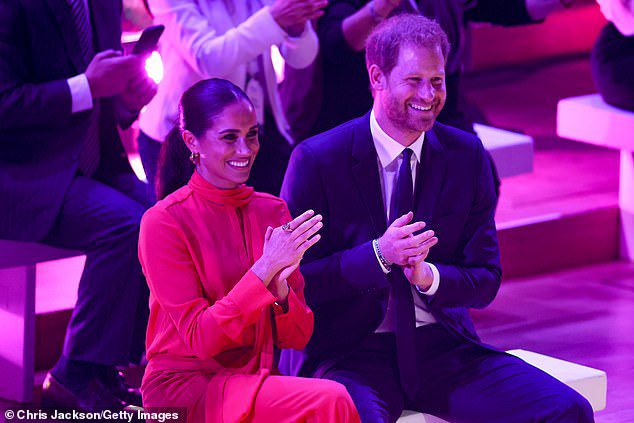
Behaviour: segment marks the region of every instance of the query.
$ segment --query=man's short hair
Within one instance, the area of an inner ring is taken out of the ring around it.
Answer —
[[[377,26],[368,37],[366,43],[366,66],[368,70],[375,63],[385,74],[389,74],[396,65],[401,47],[405,45],[433,49],[439,46],[446,62],[450,47],[447,36],[438,23],[423,16],[411,14],[400,14],[384,21]]]

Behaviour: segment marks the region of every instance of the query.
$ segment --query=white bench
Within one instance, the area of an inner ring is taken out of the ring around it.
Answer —
[[[588,95],[563,99],[559,101],[557,113],[557,134],[561,137],[572,140],[620,150],[619,206],[620,210],[621,242],[621,256],[634,262],[634,113],[611,106],[605,103],[599,94]]]
[[[607,376],[605,372],[596,369],[540,354],[520,349],[506,351],[508,353],[518,357],[549,374],[564,383],[578,392],[588,400],[594,411],[600,411],[606,407],[607,385]],[[446,421],[432,415],[414,412],[406,409],[398,420],[399,423],[447,423]]]
[[[491,154],[496,166],[500,178],[533,172],[533,138],[527,135],[517,133],[476,123],[474,129],[481,140],[485,148]]]
[[[13,401],[28,402],[32,400],[34,381],[35,324],[35,305],[36,265],[41,262],[79,256],[80,252],[50,247],[41,244],[0,240],[0,397]]]

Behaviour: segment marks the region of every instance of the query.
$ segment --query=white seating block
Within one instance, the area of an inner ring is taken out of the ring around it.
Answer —
[[[634,113],[614,107],[605,103],[599,94],[581,96],[562,99],[558,102],[557,117],[557,133],[560,137],[606,147],[634,151]]]
[[[557,132],[559,136],[577,141],[620,150],[619,208],[620,212],[620,248],[622,257],[634,262],[634,112],[623,110],[606,104],[598,94],[563,99],[559,101],[557,115]]]
[[[505,177],[532,172],[533,168],[533,140],[530,136],[480,124],[474,124],[474,129],[481,140],[485,148],[491,155],[496,165],[497,170],[500,177]]]
[[[405,410],[397,421],[397,423],[448,423],[447,421],[432,415],[428,414],[420,413],[408,410]]]
[[[606,407],[607,385],[607,377],[605,372],[600,370],[544,355],[520,349],[506,351],[507,353],[515,356],[538,368],[547,373],[574,389],[589,401],[594,411],[600,411]],[[414,412],[409,410],[405,410],[399,419],[397,423],[447,423],[446,421],[432,415]]]
[[[0,387],[0,397],[13,401],[28,402],[32,400],[34,377],[36,265],[40,262],[76,256],[82,253],[50,247],[40,244],[0,240],[0,340]]]
[[[598,411],[603,410],[606,406],[607,384],[607,376],[605,372],[600,370],[537,353],[520,349],[506,351],[506,352],[519,358],[549,374],[564,383],[578,392],[590,402],[594,411]]]

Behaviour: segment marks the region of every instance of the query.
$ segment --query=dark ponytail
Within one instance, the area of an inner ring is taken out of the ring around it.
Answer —
[[[187,183],[194,171],[194,165],[188,158],[190,152],[184,142],[179,128],[176,125],[170,132],[163,143],[160,152],[158,164],[158,171],[156,181],[156,191],[157,199],[161,200]]]
[[[246,101],[251,104],[250,99],[240,88],[226,80],[213,78],[200,81],[183,93],[179,104],[178,123],[167,136],[161,148],[157,172],[156,185],[157,198],[160,200],[186,184],[193,173],[194,166],[189,159],[190,152],[182,139],[182,132],[187,129],[199,140],[213,125],[214,119],[223,112],[226,107],[239,101]]]

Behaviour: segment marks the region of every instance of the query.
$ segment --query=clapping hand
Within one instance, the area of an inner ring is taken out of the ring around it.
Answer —
[[[433,231],[429,230],[417,235],[413,234],[425,228],[426,224],[422,222],[409,223],[413,220],[413,213],[409,212],[395,220],[378,240],[380,249],[384,257],[390,265],[395,264],[401,266],[405,266],[409,264],[410,260],[424,255],[423,261],[427,255],[430,248],[438,242]],[[416,260],[412,260],[411,263],[416,263]]]
[[[309,210],[284,225],[276,228],[268,227],[265,234],[263,252],[261,257],[252,265],[252,270],[278,299],[285,300],[288,290],[286,280],[299,265],[305,251],[319,241],[320,237],[317,233],[323,226],[321,215],[314,215],[314,211]],[[281,294],[284,294],[282,299]]]
[[[423,229],[427,225],[423,222],[418,222],[410,223],[413,218],[413,213],[409,212],[394,221],[379,240],[379,247],[384,257],[390,264],[394,264],[402,266],[405,275],[410,283],[419,287],[424,290],[429,289],[433,280],[433,275],[429,266],[425,261],[431,248],[438,243],[438,238],[434,236],[434,232],[430,230],[424,232],[417,235],[413,234]]]
[[[328,0],[276,0],[270,7],[270,12],[274,19],[286,33],[292,36],[299,36],[303,32],[306,22],[321,17],[324,13],[322,9],[328,5]]]

